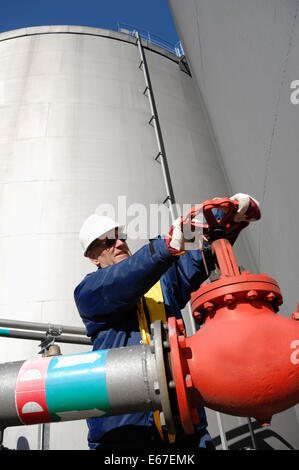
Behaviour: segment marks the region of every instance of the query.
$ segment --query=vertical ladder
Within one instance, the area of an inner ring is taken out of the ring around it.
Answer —
[[[155,101],[147,62],[141,40],[138,32],[136,32],[137,43],[141,61],[139,67],[143,69],[146,87],[143,93],[148,95],[152,115],[149,124],[153,124],[155,131],[158,148],[158,153],[154,160],[161,162],[163,176],[166,190],[166,197],[163,202],[164,204],[168,201],[172,222],[178,217],[175,205],[175,198],[170,175],[166,154],[162,133]]]

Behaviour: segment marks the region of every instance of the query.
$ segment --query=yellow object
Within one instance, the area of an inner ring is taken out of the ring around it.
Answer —
[[[146,316],[145,311],[146,307],[149,314],[150,324],[157,320],[161,320],[165,324],[167,320],[164,304],[164,300],[160,282],[159,280],[155,285],[150,288],[148,292],[144,295],[144,299],[146,304],[145,308],[142,297],[137,304],[137,312],[141,336],[144,344],[149,344],[150,340],[150,336],[149,327]],[[158,431],[162,439],[164,439],[162,428],[160,421],[160,411],[154,411],[154,421]],[[168,439],[170,443],[175,443],[175,434],[168,434]]]
[[[162,320],[163,324],[167,322],[166,312],[164,306],[164,300],[160,282],[159,280],[154,286],[152,286],[150,290],[144,295],[149,313],[151,322],[153,322],[156,320]]]
[[[146,303],[146,307],[149,313],[150,321],[152,323],[157,320],[162,320],[163,324],[167,322],[166,314],[164,306],[164,301],[160,281],[158,281],[155,285],[151,287],[144,297]],[[149,326],[146,317],[145,310],[142,297],[137,304],[138,316],[139,325],[143,343],[148,345],[150,341],[150,337]]]
[[[162,440],[164,440],[164,437],[160,420],[160,412],[161,411],[157,410],[153,412],[154,417],[154,421],[157,429],[159,433]]]
[[[139,327],[143,343],[145,344],[149,344],[150,340],[150,335],[147,322],[146,317],[144,310],[143,303],[142,299],[140,299],[137,304],[137,313],[139,325]]]

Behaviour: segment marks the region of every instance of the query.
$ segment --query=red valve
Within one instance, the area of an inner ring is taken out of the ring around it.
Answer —
[[[291,359],[295,355],[291,345],[299,345],[299,323],[295,314],[292,319],[275,315],[283,301],[277,282],[266,274],[252,274],[249,270],[240,273],[231,244],[228,239],[239,233],[249,223],[243,222],[236,224],[233,219],[238,207],[238,203],[227,198],[206,201],[201,205],[193,207],[187,214],[183,222],[202,228],[203,234],[210,243],[216,256],[220,272],[219,280],[202,284],[200,289],[191,295],[191,303],[193,315],[203,326],[191,337],[187,338],[181,323],[173,318],[169,319],[169,336],[171,348],[172,365],[181,420],[185,433],[193,433],[195,421],[195,407],[199,405],[236,416],[255,417],[261,422],[270,422],[271,416],[296,404],[299,400],[299,363]],[[192,220],[201,210],[207,223]],[[225,215],[220,219],[216,219],[213,209],[221,209]]]

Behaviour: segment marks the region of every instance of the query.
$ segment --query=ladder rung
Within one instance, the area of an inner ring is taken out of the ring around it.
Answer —
[[[155,158],[155,160],[159,163],[161,162],[158,162],[158,158],[161,157],[162,157],[162,152],[159,152]]]

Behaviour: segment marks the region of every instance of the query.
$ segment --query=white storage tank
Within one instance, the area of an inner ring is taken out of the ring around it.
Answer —
[[[78,232],[85,218],[107,204],[114,208],[116,218],[127,216],[127,222],[133,219],[141,204],[149,210],[151,204],[162,204],[165,219],[168,214],[165,185],[160,163],[155,159],[158,149],[154,127],[149,123],[151,115],[139,53],[135,38],[129,35],[95,28],[71,26],[44,26],[11,31],[0,35],[0,258],[0,318],[83,327],[73,299],[74,288],[93,267],[82,254],[78,239]],[[179,57],[155,45],[143,41],[158,110],[176,202],[181,205],[195,203],[217,196],[230,195],[218,159],[217,149],[211,137],[203,105],[195,90],[193,79],[179,67]],[[87,449],[87,427],[84,420],[50,425],[49,449]],[[16,339],[0,338],[1,363],[36,357],[39,351],[38,342]],[[27,444],[33,450],[40,447],[41,426],[7,428],[4,434],[4,445],[10,448]],[[62,354],[91,350],[89,345],[82,346],[62,344]],[[252,269],[240,236],[238,261]],[[128,241],[133,252],[147,241],[148,230],[141,239]],[[214,435],[218,433],[217,425],[214,429]]]

